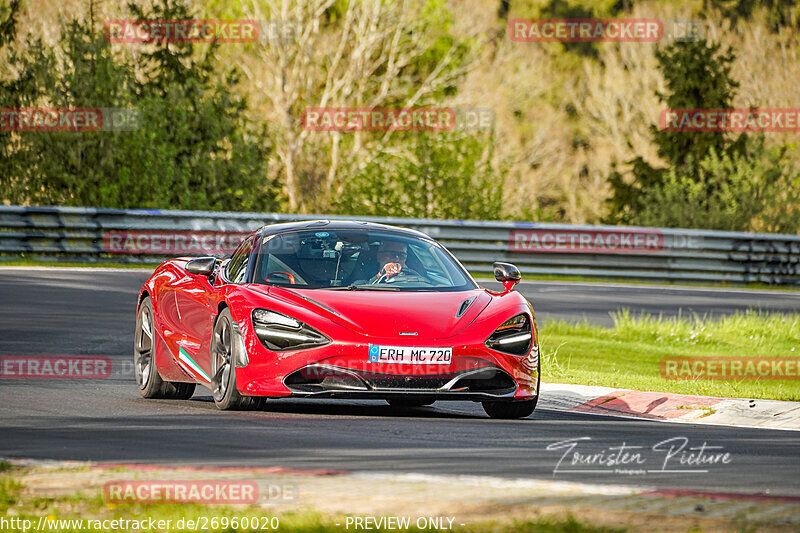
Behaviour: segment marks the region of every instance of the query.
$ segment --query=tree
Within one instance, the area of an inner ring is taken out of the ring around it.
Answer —
[[[671,227],[687,227],[747,231],[797,232],[800,228],[800,176],[786,157],[790,146],[766,147],[763,134],[751,137],[743,133],[736,136],[723,132],[680,132],[662,131],[653,126],[651,130],[661,158],[667,163],[667,167],[654,167],[640,157],[632,160],[634,181],[626,184],[617,171],[608,178],[614,192],[609,201],[611,210],[606,222]],[[710,45],[705,41],[674,43],[656,53],[669,93],[657,95],[668,109],[730,109],[737,85],[730,73],[734,55],[730,52],[720,53],[720,45]]]
[[[470,133],[458,132],[448,133],[433,133],[414,135],[407,139],[407,148],[400,152],[381,152],[359,173],[345,180],[336,208],[339,213],[357,215],[461,219],[499,219],[502,211],[502,183],[490,165],[492,141]]]
[[[787,163],[785,156],[788,147],[765,147],[763,135],[751,139],[744,153],[718,155],[713,149],[700,160],[696,176],[681,175],[674,169],[668,170],[663,185],[643,197],[643,208],[636,224],[664,227],[674,226],[735,231],[742,230],[782,233],[795,233],[800,231],[800,172]]]
[[[742,133],[736,140],[721,132],[695,133],[662,131],[652,125],[651,130],[660,157],[667,163],[667,167],[654,167],[640,156],[631,161],[634,179],[632,183],[626,183],[619,172],[613,172],[609,178],[613,193],[609,201],[609,214],[606,221],[612,223],[635,223],[642,209],[643,198],[651,191],[660,187],[665,181],[668,169],[673,169],[677,174],[697,181],[698,162],[712,150],[721,155],[742,153],[747,137]],[[705,39],[691,42],[675,42],[656,52],[659,68],[665,78],[668,94],[657,94],[658,98],[669,109],[726,109],[731,107],[737,83],[731,78],[730,71],[734,56],[731,51],[720,53],[720,44],[709,44]],[[708,183],[707,187],[714,187],[714,183]]]
[[[796,0],[708,0],[711,6],[718,9],[736,25],[740,19],[746,20],[751,19],[757,9],[765,9],[767,17],[768,29],[773,32],[778,32],[781,27],[798,28],[800,24],[800,3]]]
[[[274,117],[275,152],[289,211],[324,211],[333,208],[344,182],[342,177],[363,169],[370,160],[389,149],[395,137],[394,133],[343,132],[312,132],[304,129],[301,118],[306,107],[409,107],[430,105],[455,92],[455,81],[466,71],[470,49],[467,43],[454,39],[449,32],[449,13],[443,0],[368,1],[364,0],[252,0],[246,9],[247,18],[258,20],[278,20],[293,27],[290,38],[262,41],[256,45],[257,64],[251,69],[263,82],[270,117]]]
[[[95,28],[92,3],[86,22],[76,19],[64,23],[59,43],[60,55],[28,36],[25,46],[9,55],[9,71],[17,73],[8,83],[15,85],[13,107],[126,108],[139,115],[139,127],[129,131],[77,131],[14,132],[3,138],[1,171],[5,178],[0,186],[0,198],[16,203],[121,207],[212,209],[275,209],[277,191],[267,179],[266,162],[269,147],[264,129],[256,129],[245,120],[246,103],[231,91],[237,80],[235,70],[224,73],[222,82],[218,81],[211,62],[212,50],[203,55],[195,52],[192,44],[159,43],[142,45],[143,52],[128,58],[115,55],[109,42]],[[134,18],[186,19],[193,18],[185,5],[164,0],[146,11],[130,4]]]

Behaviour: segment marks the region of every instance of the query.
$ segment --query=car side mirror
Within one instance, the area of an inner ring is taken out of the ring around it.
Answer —
[[[191,274],[209,276],[214,272],[216,265],[216,258],[212,257],[202,257],[198,258],[192,259],[186,263],[185,270]]]
[[[502,283],[506,291],[510,291],[521,279],[521,274],[518,268],[512,264],[500,262],[494,262],[493,267],[494,273],[496,280]]]

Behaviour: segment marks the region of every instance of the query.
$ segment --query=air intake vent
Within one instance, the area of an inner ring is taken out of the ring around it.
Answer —
[[[463,316],[469,308],[474,301],[475,301],[476,297],[472,297],[472,298],[466,300],[461,303],[457,312],[456,317],[459,318]]]

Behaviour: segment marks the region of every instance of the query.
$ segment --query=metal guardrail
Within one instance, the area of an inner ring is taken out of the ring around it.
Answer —
[[[245,213],[52,207],[0,206],[0,260],[24,257],[37,260],[54,261],[153,263],[171,256],[228,254],[244,234],[266,224],[311,219],[360,220],[413,228],[432,236],[444,244],[473,272],[490,273],[492,261],[506,261],[518,265],[523,273],[619,278],[665,281],[742,283],[757,282],[786,285],[800,285],[800,236],[633,227],[573,225],[542,223],[417,219],[408,218],[296,215],[267,213]]]

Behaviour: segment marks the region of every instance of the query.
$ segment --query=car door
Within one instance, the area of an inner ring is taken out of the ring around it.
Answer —
[[[243,241],[228,261],[225,262],[213,281],[204,276],[194,276],[194,280],[188,281],[181,292],[178,304],[182,317],[187,321],[187,332],[198,339],[197,352],[197,361],[209,377],[213,377],[213,366],[211,350],[213,326],[218,313],[219,305],[223,298],[223,288],[226,283],[245,283],[249,264],[256,236],[251,236]]]
[[[180,320],[183,337],[180,344],[188,354],[201,368],[205,374],[204,378],[210,378],[210,370],[208,350],[209,341],[217,308],[217,301],[216,290],[211,284],[207,276],[185,273],[182,277],[176,280],[174,284],[175,303]]]

